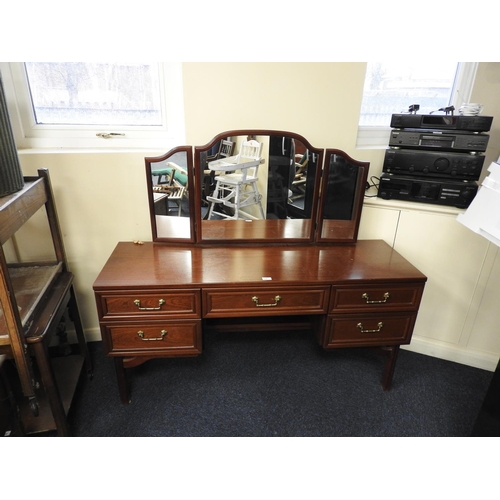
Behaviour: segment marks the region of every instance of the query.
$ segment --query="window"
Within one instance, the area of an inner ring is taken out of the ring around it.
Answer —
[[[97,148],[148,147],[159,147],[164,148],[183,142],[184,128],[182,101],[182,82],[180,64],[83,62],[28,62],[24,63],[1,63],[2,77],[9,77],[13,92],[10,101],[11,115],[18,117],[18,125],[14,127],[18,148],[47,147],[93,147]]]
[[[446,62],[435,63],[429,62],[403,63],[369,62],[367,66],[359,123],[357,147],[370,147],[387,146],[389,136],[391,115],[397,113],[406,113],[411,105],[416,104],[420,106],[418,113],[429,114],[452,105],[456,107],[456,113],[462,103],[469,100],[476,69],[476,63],[468,63]]]

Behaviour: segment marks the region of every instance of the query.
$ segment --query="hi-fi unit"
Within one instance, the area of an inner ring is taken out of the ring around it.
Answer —
[[[390,148],[386,150],[383,168],[384,172],[401,175],[449,178],[469,180],[478,180],[481,173],[485,158],[483,154],[459,153],[444,151],[434,151]]]
[[[425,131],[421,130],[408,129],[400,130],[392,129],[390,135],[389,146],[422,149],[435,149],[465,151],[483,152],[486,151],[489,139],[489,135],[476,133],[460,132],[441,132],[429,130]]]
[[[437,179],[425,180],[414,178],[383,173],[381,177],[378,192],[378,197],[385,199],[392,199],[403,200],[434,204],[451,206],[459,208],[467,208],[470,204],[477,193],[478,187],[477,183],[473,181],[457,181]]]
[[[390,127],[395,128],[432,129],[444,129],[480,132],[486,132],[490,130],[494,117],[478,115],[474,116],[458,115],[435,115],[431,114],[427,115],[409,114],[392,114]]]

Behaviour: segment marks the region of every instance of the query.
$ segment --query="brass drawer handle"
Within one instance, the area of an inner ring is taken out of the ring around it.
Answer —
[[[364,328],[362,323],[358,323],[357,325],[357,329],[358,327],[362,333],[376,333],[380,332],[384,325],[383,326],[383,322],[379,322],[378,325],[378,329],[366,330]]]
[[[384,299],[384,300],[377,301],[375,300],[369,300],[369,295],[366,293],[363,294],[362,297],[366,302],[366,304],[377,304],[386,303],[387,301],[390,297],[390,293],[388,292],[387,292],[383,295]]]
[[[256,307],[276,307],[280,301],[281,299],[282,298],[278,295],[276,296],[275,297],[275,301],[274,303],[266,304],[259,304],[259,299],[257,296],[253,296],[252,299],[252,300],[256,305]]]
[[[144,336],[144,332],[142,331],[138,331],[137,333],[139,337],[140,337],[142,341],[162,341],[168,332],[165,330],[161,330],[161,337],[155,338],[145,338]]]
[[[161,310],[161,306],[166,303],[164,299],[159,299],[159,306],[157,307],[150,307],[152,308],[145,307],[141,307],[141,301],[138,299],[137,299],[133,301],[136,306],[137,306],[139,310],[144,311],[152,311]]]

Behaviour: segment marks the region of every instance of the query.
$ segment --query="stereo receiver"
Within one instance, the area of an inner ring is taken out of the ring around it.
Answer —
[[[456,179],[473,180],[478,180],[481,173],[485,158],[483,154],[460,153],[444,151],[434,151],[390,148],[386,150],[383,168],[384,172],[403,175],[430,177],[452,178]]]
[[[438,179],[432,180],[425,180],[402,176],[397,176],[383,173],[381,177],[377,196],[384,199],[392,199],[412,201],[441,205],[453,206],[459,208],[467,208],[475,197],[478,189],[477,183],[473,181],[462,181],[442,180]]]
[[[435,115],[431,114],[427,115],[409,114],[393,114],[391,120],[390,126],[394,128],[434,129],[442,129],[459,130],[479,132],[486,132],[490,130],[494,117],[488,116],[440,115]]]
[[[486,151],[489,139],[489,135],[484,134],[461,132],[439,132],[430,130],[426,131],[420,130],[406,129],[404,130],[391,130],[389,142],[389,146],[396,147],[404,147],[420,149],[436,149],[449,150],[482,152]]]

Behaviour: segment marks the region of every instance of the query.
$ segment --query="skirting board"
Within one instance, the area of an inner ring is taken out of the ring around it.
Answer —
[[[492,372],[496,369],[499,359],[499,357],[492,354],[478,351],[465,350],[454,346],[438,344],[414,337],[409,345],[404,345],[400,348],[414,352],[458,363]]]
[[[414,337],[410,345],[404,345],[400,348],[414,352],[481,369],[494,372],[498,364],[499,358],[493,354],[475,351],[469,351],[452,346],[438,344]],[[101,341],[101,330],[97,328],[85,329],[85,337],[88,342]],[[70,343],[76,343],[76,335],[69,329],[68,338]]]

